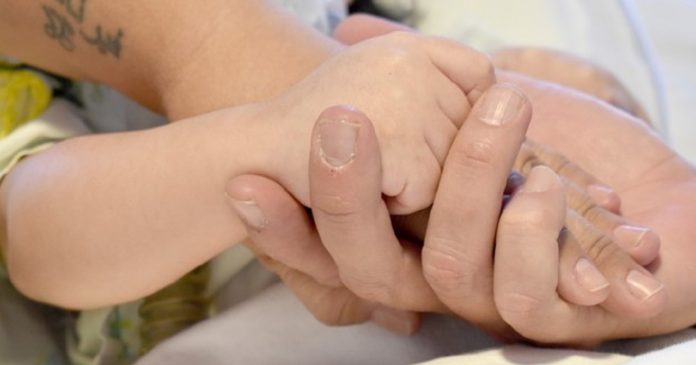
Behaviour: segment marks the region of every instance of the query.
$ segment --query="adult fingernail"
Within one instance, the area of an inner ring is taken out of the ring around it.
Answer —
[[[497,126],[509,123],[515,120],[520,111],[524,106],[527,100],[525,95],[514,86],[507,84],[497,84],[490,88],[484,95],[480,111],[480,120],[487,124]]]
[[[637,298],[641,300],[646,300],[653,296],[664,288],[664,284],[659,281],[650,275],[649,275],[637,270],[631,270],[626,278],[626,282],[628,283],[629,291]]]
[[[638,247],[644,242],[648,234],[651,230],[647,228],[643,227],[628,225],[621,225],[614,229],[613,234],[615,240],[618,244],[627,249]]]
[[[355,147],[358,135],[359,128],[359,124],[344,120],[324,120],[319,121],[320,154],[323,160],[332,167],[337,168],[344,166],[351,162],[355,156]]]
[[[550,168],[541,165],[533,168],[530,172],[522,188],[522,192],[545,192],[549,190],[559,182],[559,178]]]
[[[410,312],[387,308],[379,308],[372,311],[371,320],[382,327],[396,333],[408,335],[414,333],[418,325],[418,320],[417,316]]]
[[[620,205],[620,200],[617,193],[611,188],[607,186],[600,184],[592,184],[587,187],[587,192],[593,200],[593,201],[601,206],[606,207],[612,207]]]
[[[610,284],[606,278],[601,273],[587,258],[580,258],[575,265],[575,270],[576,278],[582,287],[590,292],[596,292],[609,286]]]
[[[254,200],[250,200],[242,201],[232,199],[232,205],[235,210],[244,223],[248,226],[256,230],[261,230],[266,226],[267,222],[266,218],[261,210]]]

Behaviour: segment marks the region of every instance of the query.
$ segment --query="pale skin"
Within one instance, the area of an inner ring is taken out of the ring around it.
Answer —
[[[49,69],[69,75],[110,83],[156,110],[161,110],[174,119],[226,106],[277,96],[269,102],[218,111],[148,131],[75,138],[22,162],[3,182],[1,197],[6,239],[2,246],[13,282],[30,297],[70,308],[91,308],[139,298],[158,289],[247,235],[236,213],[228,207],[222,192],[228,178],[247,173],[261,173],[285,184],[298,200],[309,205],[307,166],[308,144],[291,140],[309,141],[313,121],[325,105],[349,102],[371,115],[381,145],[384,172],[380,191],[392,197],[387,203],[391,212],[408,213],[431,205],[440,167],[449,146],[474,101],[493,83],[491,66],[483,56],[452,42],[402,33],[341,52],[284,95],[277,95],[342,47],[301,27],[291,18],[259,2],[238,2],[242,10],[239,21],[210,22],[214,7],[193,11],[184,7],[174,16],[137,19],[126,4],[95,4],[89,15],[108,14],[110,22],[125,18],[137,25],[132,33],[124,26],[123,47],[118,58],[77,42],[73,51],[61,50],[63,46],[41,32],[43,25],[34,15],[42,10],[35,2],[18,5],[3,23],[13,29],[13,38],[0,39],[1,48],[26,60],[52,59]],[[284,76],[263,72],[264,77],[249,77],[249,59],[212,51],[220,48],[277,64],[254,66],[276,71],[282,65]],[[168,34],[148,31],[180,27],[181,18],[192,24],[206,23],[201,29],[168,39]],[[221,36],[228,25],[259,42],[246,42],[249,38]],[[387,98],[379,101],[363,92],[367,84],[375,94]],[[205,22],[186,18],[191,14],[207,17]],[[422,121],[429,120],[433,128],[423,128]],[[162,52],[147,52],[161,44]],[[128,73],[136,65],[143,73]],[[166,4],[156,9],[179,9]],[[35,221],[42,221],[41,231],[36,229]],[[27,22],[12,23],[23,16]],[[467,63],[467,70],[456,67]],[[37,45],[26,50],[24,44]],[[419,174],[426,169],[434,174]]]

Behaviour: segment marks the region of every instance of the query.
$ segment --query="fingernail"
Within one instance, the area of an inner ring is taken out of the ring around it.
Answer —
[[[523,93],[513,86],[508,84],[498,84],[490,88],[483,98],[481,108],[480,120],[485,123],[490,125],[499,126],[514,121],[518,114],[525,104],[526,98]]]
[[[323,160],[332,167],[337,168],[344,166],[352,161],[355,155],[355,147],[358,135],[359,124],[344,120],[325,120],[319,121],[320,154]]]
[[[545,166],[540,165],[533,168],[530,172],[522,188],[522,192],[545,192],[551,189],[554,185],[558,183],[559,178],[551,169]]]
[[[575,265],[575,272],[577,280],[582,287],[590,292],[596,292],[609,286],[610,284],[606,278],[602,274],[587,258],[580,258]]]
[[[614,229],[613,234],[615,241],[622,246],[628,249],[638,247],[643,243],[646,236],[650,229],[643,227],[628,225],[621,225]]]
[[[641,300],[646,300],[653,296],[664,288],[664,284],[659,281],[650,275],[649,275],[637,270],[631,270],[626,278],[626,282],[628,283],[629,291],[636,297]]]
[[[617,194],[614,190],[607,186],[600,184],[592,184],[587,187],[587,191],[590,196],[594,202],[604,207],[611,206],[618,204],[619,198]]]
[[[417,318],[413,313],[387,308],[379,308],[372,311],[371,320],[377,324],[393,332],[406,335],[414,333],[417,328]]]
[[[232,205],[236,212],[246,225],[254,229],[259,230],[263,229],[266,225],[267,221],[263,213],[257,204],[252,200],[241,201],[239,200],[232,200]]]

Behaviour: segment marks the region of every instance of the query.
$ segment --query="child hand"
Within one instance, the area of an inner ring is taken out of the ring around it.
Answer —
[[[271,128],[281,133],[278,138],[286,139],[270,164],[275,170],[266,172],[282,184],[304,205],[309,206],[309,184],[307,176],[310,137],[315,119],[327,105],[349,104],[362,111],[373,121],[380,146],[383,166],[382,191],[392,214],[404,214],[416,211],[432,204],[442,165],[454,137],[476,99],[494,82],[493,68],[486,56],[452,41],[402,32],[397,32],[350,47],[325,63],[281,98],[271,102]],[[318,123],[324,162],[338,170],[354,157],[353,147],[357,130],[348,116],[338,116],[339,121]],[[486,118],[490,123],[505,123],[506,115],[497,114],[492,109]]]

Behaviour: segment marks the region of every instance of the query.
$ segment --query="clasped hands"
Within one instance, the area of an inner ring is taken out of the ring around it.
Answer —
[[[424,212],[394,221],[400,229],[394,230],[390,213],[382,194],[382,169],[378,145],[370,119],[359,111],[344,107],[329,108],[321,115],[313,131],[309,167],[311,216],[283,187],[268,178],[250,175],[234,178],[226,189],[235,207],[245,210],[254,205],[261,213],[246,220],[251,240],[249,245],[269,268],[277,273],[319,320],[331,324],[349,324],[372,320],[399,332],[413,332],[418,324],[417,312],[427,311],[453,313],[499,336],[556,344],[587,345],[614,338],[635,337],[672,331],[695,323],[693,313],[686,313],[693,296],[677,273],[684,255],[664,252],[658,257],[660,242],[653,231],[628,223],[634,221],[653,228],[671,248],[681,244],[695,233],[688,227],[673,228],[679,222],[663,219],[663,213],[678,217],[677,211],[693,217],[696,210],[682,195],[695,190],[693,169],[668,149],[640,122],[596,100],[551,85],[510,75],[505,77],[519,86],[495,85],[477,103],[458,132],[445,161],[424,235]],[[531,119],[530,137],[559,149],[616,188],[617,195],[599,185],[592,176],[554,152],[524,140]],[[515,165],[527,178],[500,214],[510,172]],[[666,194],[665,186],[680,186]],[[620,216],[618,195],[624,205]],[[616,136],[605,142],[597,137]],[[672,286],[666,288],[656,277]]]
[[[308,186],[272,174],[235,176],[225,189],[231,203],[248,228],[249,246],[263,263],[278,275],[320,321],[337,326],[372,320],[399,333],[411,333],[418,327],[418,312],[453,313],[504,339],[525,339],[539,343],[589,346],[608,339],[646,336],[674,331],[696,323],[693,307],[696,297],[687,279],[695,251],[688,244],[696,234],[688,220],[696,217],[696,204],[687,198],[696,190],[694,169],[670,150],[642,122],[594,98],[558,86],[512,74],[498,72],[500,84],[488,88],[494,81],[490,68],[477,61],[470,64],[468,75],[447,58],[479,60],[475,54],[443,40],[414,41],[418,37],[399,34],[362,45],[345,55],[328,62],[281,100],[277,119],[299,120],[320,111],[302,105],[329,105],[347,102],[360,108],[332,107],[321,113],[311,133],[311,149],[287,152],[291,155],[309,155],[308,164],[284,166],[291,172],[308,171]],[[509,177],[513,168],[525,176],[524,182]],[[378,86],[379,97],[371,96],[364,88]],[[417,95],[403,94],[415,85],[422,85]],[[430,115],[426,130],[417,126]],[[392,70],[385,74],[361,70]],[[383,136],[400,136],[392,141]]]

